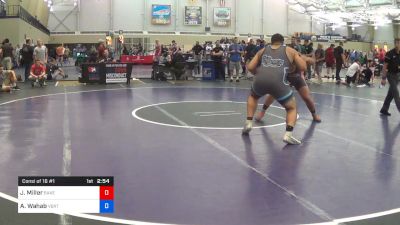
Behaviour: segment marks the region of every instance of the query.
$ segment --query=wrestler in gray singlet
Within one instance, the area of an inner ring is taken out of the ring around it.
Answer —
[[[272,95],[280,104],[284,104],[293,97],[293,92],[289,85],[289,83],[287,80],[287,76],[291,68],[291,64],[287,56],[286,51],[286,46],[281,46],[277,49],[272,49],[271,46],[266,46],[263,54],[261,60],[261,64],[259,68],[258,75],[256,76],[252,86],[252,94],[257,97],[261,97],[267,94]]]

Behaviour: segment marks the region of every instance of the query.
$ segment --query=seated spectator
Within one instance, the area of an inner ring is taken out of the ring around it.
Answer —
[[[357,79],[359,73],[361,69],[361,67],[360,63],[358,59],[355,59],[355,60],[352,65],[348,68],[346,75],[346,83],[348,87],[352,86],[350,85],[351,83],[355,84],[355,82]]]
[[[4,69],[3,65],[0,65],[0,77],[2,81],[1,87],[1,91],[6,92],[10,92],[13,90],[20,90],[16,83],[17,82],[17,78],[15,72],[12,70],[4,70]]]
[[[41,87],[44,85],[45,85],[45,80],[47,76],[46,73],[46,68],[41,62],[39,59],[36,59],[34,65],[32,65],[30,74],[29,79],[31,82],[31,86],[34,87],[36,81],[37,82],[38,82]]]
[[[171,72],[175,74],[176,79],[180,79],[180,77],[184,74],[185,70],[186,61],[181,52],[182,51],[177,51],[172,58],[171,65]]]
[[[159,64],[163,64],[167,66],[170,66],[172,61],[171,52],[165,51],[164,51],[161,56],[159,62]]]
[[[57,76],[61,76],[63,79],[67,77],[68,77],[64,72],[57,64],[58,64],[56,60],[54,58],[50,58],[46,68],[47,68],[48,79],[49,79],[54,75],[55,75],[54,78],[57,78]]]

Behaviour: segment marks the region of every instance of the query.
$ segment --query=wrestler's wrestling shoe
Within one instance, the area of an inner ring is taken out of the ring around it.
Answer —
[[[296,138],[293,137],[291,132],[286,132],[286,134],[284,136],[283,141],[288,144],[291,145],[297,145],[301,144],[301,141],[296,139]]]
[[[246,123],[243,129],[242,130],[242,135],[248,135],[252,129],[252,121],[248,120],[246,120]]]

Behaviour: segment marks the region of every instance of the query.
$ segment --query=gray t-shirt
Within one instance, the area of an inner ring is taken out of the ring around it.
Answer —
[[[42,45],[44,46],[38,47],[40,46],[35,47],[34,52],[34,57],[38,59],[44,63],[46,63],[46,54],[47,50],[46,46]]]

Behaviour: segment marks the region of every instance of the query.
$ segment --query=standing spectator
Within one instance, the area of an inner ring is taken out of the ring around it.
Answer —
[[[322,68],[325,61],[325,50],[324,52],[322,44],[318,44],[317,50],[315,52],[315,57],[316,63],[315,70],[318,80],[318,81],[321,85],[322,81],[322,76],[321,78]]]
[[[209,42],[207,42],[205,48],[205,52],[206,60],[210,60],[211,58],[211,53],[213,49],[211,43]]]
[[[62,67],[64,59],[65,49],[63,44],[60,45],[60,46],[56,48],[56,56],[57,66],[59,63]],[[47,61],[46,62],[47,64]]]
[[[23,46],[21,50],[22,62],[25,68],[24,79],[25,77],[25,82],[27,82],[29,77],[30,71],[33,61],[34,47],[32,46],[31,39],[26,39],[26,43]]]
[[[200,67],[202,58],[202,54],[204,49],[203,48],[199,43],[199,41],[197,41],[195,46],[192,48],[193,56],[194,54],[194,59],[197,63],[197,74],[200,74]]]
[[[241,60],[241,56],[243,53],[243,49],[241,45],[239,44],[238,43],[238,38],[235,37],[233,40],[233,44],[229,47],[230,58],[229,56],[230,61],[229,65],[230,77],[230,82],[233,82],[233,74],[234,68],[236,71],[236,82],[239,82],[239,73],[241,65],[240,66]]]
[[[248,44],[245,49],[245,60],[246,64],[250,62],[254,57],[257,52],[256,51],[256,45],[254,44],[254,40],[252,39],[250,39]]]
[[[301,39],[299,37],[296,39],[296,43],[298,47],[297,51],[300,53],[305,55],[306,54],[307,54],[305,46],[301,44]]]
[[[242,75],[246,75],[246,61],[244,57],[244,53],[241,59],[242,69]],[[243,40],[242,39],[241,45],[243,50],[245,50],[247,46],[246,42]]]
[[[160,45],[159,40],[155,40],[154,58],[154,62],[159,62],[162,52],[162,45]]]
[[[170,50],[172,55],[173,55],[177,52],[179,47],[178,46],[178,45],[174,39],[171,44]]]
[[[46,47],[41,40],[37,40],[37,45],[34,49],[34,59],[38,59],[43,64],[41,65],[46,65],[48,58],[48,51]]]
[[[211,56],[212,54],[212,59],[214,62],[216,74],[216,79],[225,80],[225,70],[223,62],[223,59],[224,51],[219,42],[218,43],[217,41],[216,46],[212,51]]]
[[[106,52],[107,49],[106,48],[105,42],[102,40],[100,40],[99,43],[99,45],[97,49],[97,61],[102,61],[106,60],[107,57]]]
[[[1,46],[2,52],[2,60],[1,64],[2,64],[5,70],[12,70],[13,66],[13,61],[14,57],[13,52],[14,54],[14,49],[9,41],[10,40],[6,38],[2,43],[2,48]]]
[[[374,54],[372,50],[368,51],[367,55],[368,67],[371,67],[372,65],[372,63],[374,59]]]
[[[256,52],[258,52],[265,47],[265,42],[263,40],[259,39],[258,38],[256,48]]]
[[[16,67],[19,68],[21,63],[21,48],[19,44],[17,44],[17,47],[16,45],[14,56],[15,54],[15,59]]]
[[[304,43],[305,55],[309,57],[313,57],[313,42],[312,44],[309,40],[305,40]],[[311,69],[312,65],[311,64],[307,64],[307,75],[306,80],[310,80],[312,76],[312,72]]]
[[[333,44],[331,44],[329,48],[326,49],[325,54],[325,59],[327,71],[327,75],[328,79],[332,76],[332,80],[334,79],[334,75],[335,65],[335,60],[334,51],[335,45]]]
[[[382,47],[379,52],[379,63],[382,64],[385,62],[385,57],[386,53],[384,49]]]
[[[339,84],[341,83],[340,73],[343,65],[345,64],[346,60],[343,47],[343,42],[340,42],[338,46],[334,49],[334,53],[336,62],[336,83]]]
[[[287,45],[290,47],[294,49],[298,52],[301,53],[301,49],[297,42],[296,36],[295,38],[294,35],[291,39],[291,44]]]
[[[69,65],[70,63],[69,59],[71,55],[70,56],[71,52],[68,46],[65,46],[64,59],[65,60],[66,60]]]

